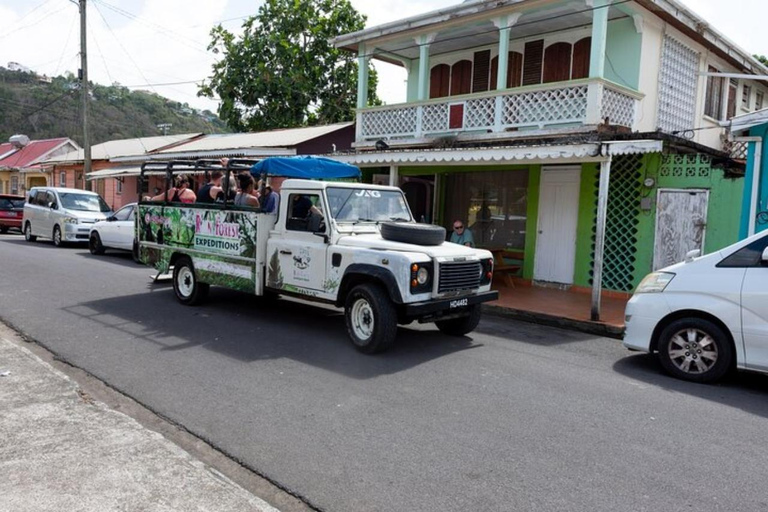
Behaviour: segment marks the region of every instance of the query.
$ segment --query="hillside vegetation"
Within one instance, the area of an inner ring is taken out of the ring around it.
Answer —
[[[5,141],[13,134],[23,133],[34,139],[69,137],[82,145],[82,123],[80,87],[77,78],[70,74],[47,80],[33,73],[10,70],[0,67],[0,142]],[[96,144],[115,139],[152,136],[163,134],[157,125],[164,123],[172,124],[168,134],[200,132],[205,133],[223,133],[228,131],[224,123],[212,112],[192,109],[187,104],[168,99],[148,91],[132,91],[117,84],[110,86],[92,84],[90,110],[91,116],[90,129],[91,143]]]

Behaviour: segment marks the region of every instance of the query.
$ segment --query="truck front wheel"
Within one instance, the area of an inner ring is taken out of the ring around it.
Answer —
[[[371,354],[384,351],[392,345],[395,339],[397,331],[397,313],[388,295],[378,286],[374,284],[362,284],[353,288],[347,297],[345,305],[345,318],[348,333],[356,348],[361,352]]]
[[[470,307],[469,315],[457,318],[444,320],[435,322],[439,330],[444,334],[452,336],[463,336],[473,331],[479,323],[481,316],[481,309],[479,304]]]
[[[175,262],[173,276],[173,282],[174,290],[178,300],[183,304],[188,305],[196,305],[203,301],[207,295],[209,290],[209,285],[198,281],[191,259],[185,256],[180,258]]]

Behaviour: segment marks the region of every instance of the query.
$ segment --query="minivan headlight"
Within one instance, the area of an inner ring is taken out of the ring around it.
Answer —
[[[64,217],[63,222],[63,223],[70,224],[78,224],[78,221],[79,219],[75,217]]]
[[[638,287],[635,293],[658,293],[663,292],[675,276],[675,273],[663,272],[654,272],[644,278]]]

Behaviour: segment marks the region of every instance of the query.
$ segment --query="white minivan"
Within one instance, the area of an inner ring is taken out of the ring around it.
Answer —
[[[38,237],[51,238],[56,246],[69,242],[88,242],[91,226],[96,222],[104,219],[111,214],[111,209],[99,195],[93,192],[75,189],[48,187],[35,187],[30,190],[24,208],[22,227],[26,240],[32,242]]]
[[[698,382],[713,382],[734,368],[768,372],[768,230],[716,252],[662,269],[647,276],[641,283],[627,306],[625,315],[626,331],[623,343],[629,349],[658,354],[661,365],[669,374],[682,379]]]

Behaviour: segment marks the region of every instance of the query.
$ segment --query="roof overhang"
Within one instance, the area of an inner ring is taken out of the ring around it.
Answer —
[[[208,159],[240,157],[253,158],[275,156],[292,156],[296,155],[296,150],[287,148],[249,148],[245,149],[232,149],[205,151],[191,151],[165,152],[143,155],[139,158],[133,157],[122,157],[110,159],[111,162],[134,162],[155,161],[178,160]]]
[[[768,108],[762,110],[734,117],[728,121],[721,123],[724,127],[729,127],[732,134],[733,133],[740,133],[759,125],[768,124]]]
[[[378,167],[394,165],[425,166],[443,164],[476,165],[585,163],[606,161],[610,156],[633,154],[660,153],[663,149],[663,140],[638,140],[636,141],[618,141],[575,144],[558,144],[534,146],[483,148],[387,151],[377,152],[364,152],[346,155],[331,155],[329,158],[361,167]]]
[[[115,167],[92,172],[87,174],[87,179],[92,180],[112,178],[119,178],[131,176],[138,176],[141,170],[141,166],[118,166],[120,167]]]

